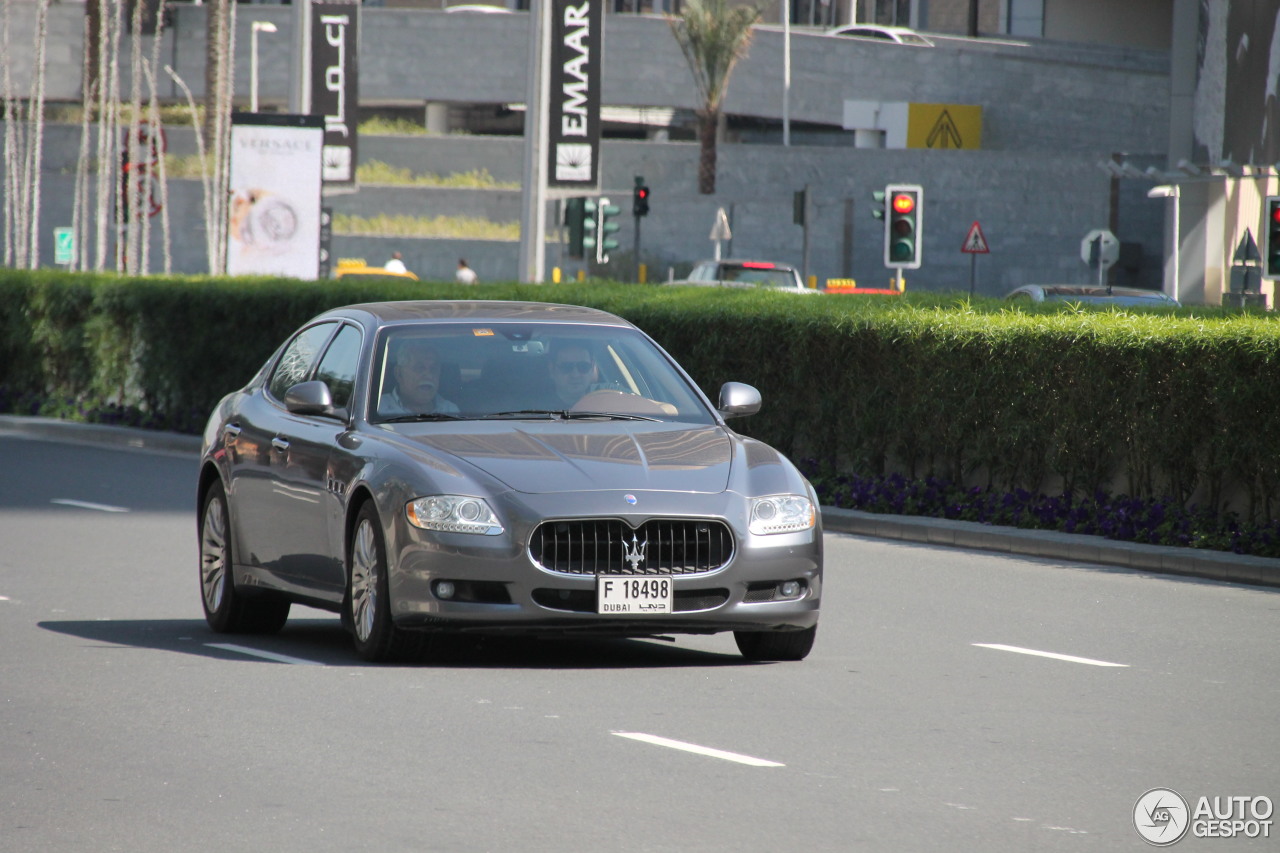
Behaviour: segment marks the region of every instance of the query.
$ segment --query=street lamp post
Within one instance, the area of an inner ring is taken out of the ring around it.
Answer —
[[[269,21],[256,20],[252,22],[251,43],[251,79],[250,83],[251,97],[251,112],[257,113],[259,108],[258,89],[258,32],[274,33],[278,31],[275,24]]]
[[[1180,301],[1180,246],[1181,242],[1180,227],[1180,188],[1178,184],[1158,185],[1148,190],[1148,198],[1169,198],[1173,200],[1173,213],[1172,222],[1173,234],[1172,257],[1172,277],[1173,281],[1171,295],[1174,299]]]

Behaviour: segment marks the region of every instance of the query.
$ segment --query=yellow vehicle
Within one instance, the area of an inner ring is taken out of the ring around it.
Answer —
[[[365,259],[355,258],[339,259],[334,274],[334,278],[339,279],[351,276],[357,276],[364,277],[368,276],[402,278],[418,282],[418,277],[412,271],[397,272],[378,266],[367,266]]]

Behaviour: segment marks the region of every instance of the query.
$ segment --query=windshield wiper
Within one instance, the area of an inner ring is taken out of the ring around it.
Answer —
[[[660,422],[659,418],[629,413],[603,412],[581,411],[570,411],[563,413],[566,419],[580,419],[601,418],[617,420],[637,421]]]
[[[658,418],[632,414],[603,412],[558,410],[530,409],[494,413],[483,417],[495,419],[502,418],[527,418],[540,417],[560,420],[593,419],[630,420],[658,422]]]
[[[429,413],[407,414],[386,419],[387,423],[425,422],[430,421],[451,421],[464,420],[469,419],[457,414],[436,412]]]
[[[563,418],[567,415],[567,411],[559,410],[535,409],[506,411],[488,414],[481,417],[493,419],[506,418],[525,418],[538,417],[558,419]]]

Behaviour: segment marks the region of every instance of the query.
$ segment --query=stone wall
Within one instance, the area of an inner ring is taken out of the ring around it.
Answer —
[[[803,264],[803,231],[792,223],[792,193],[809,184],[814,202],[809,270],[821,279],[851,275],[865,286],[882,286],[891,276],[883,267],[881,226],[869,217],[870,192],[893,181],[924,185],[924,268],[907,276],[909,288],[968,290],[971,259],[958,250],[972,222],[980,221],[992,251],[977,261],[977,292],[998,295],[1021,283],[1090,280],[1079,258],[1079,240],[1093,228],[1111,227],[1123,241],[1139,244],[1140,268],[1122,280],[1159,287],[1164,203],[1146,198],[1147,181],[1115,181],[1097,165],[1117,151],[1160,165],[1168,137],[1169,80],[1166,54],[1075,46],[940,39],[938,48],[913,48],[801,33],[792,39],[791,119],[839,126],[846,99],[983,105],[983,150],[885,150],[836,145],[725,144],[720,147],[718,192],[712,197],[696,193],[697,144],[607,140],[603,149],[603,190],[625,209],[615,272],[629,273],[633,234],[628,202],[635,175],[644,175],[653,191],[651,215],[642,223],[642,254],[656,274],[713,255],[709,234],[719,206],[731,214],[735,238],[725,252]],[[361,98],[364,103],[424,104],[430,101],[518,103],[526,96],[527,15],[449,15],[425,10],[365,8],[362,19]],[[603,96],[605,104],[693,108],[695,104],[687,67],[664,19],[613,15],[607,19]],[[515,137],[362,138],[360,158],[445,174],[484,168],[501,181],[520,180],[523,142]],[[519,220],[519,192],[364,187],[358,194],[332,197],[334,210],[356,214],[477,215],[498,221]],[[725,108],[729,113],[775,120],[782,111],[782,33],[763,26],[732,80]],[[281,32],[260,37],[262,96],[267,105],[287,100],[291,8],[243,5],[239,9],[237,93],[247,90],[249,27],[254,18],[275,20]],[[488,279],[515,277],[517,250],[512,244],[398,240],[399,247],[427,277],[448,277],[461,254]],[[51,128],[46,141],[42,234],[48,235],[47,262],[52,262],[52,227],[71,223],[66,173],[75,167],[78,128]],[[172,204],[175,267],[188,272],[204,272],[202,193],[197,182],[174,182]],[[182,5],[161,54],[199,95],[203,82],[203,7]],[[79,70],[71,24],[79,5],[51,6],[60,49],[50,54],[49,97],[78,98]],[[340,237],[336,253],[376,259],[387,252],[387,240]],[[170,133],[174,152],[192,152],[186,128]],[[172,82],[164,96],[181,99]]]
[[[651,214],[642,222],[642,255],[654,278],[715,253],[709,235],[719,206],[732,215],[733,239],[723,253],[803,264],[803,231],[792,223],[792,193],[808,184],[813,198],[810,271],[821,280],[850,273],[864,286],[884,286],[891,274],[882,267],[882,226],[869,215],[871,192],[889,182],[919,183],[926,188],[923,214],[924,268],[907,273],[908,287],[935,290],[969,290],[970,258],[959,251],[971,223],[979,220],[992,250],[977,260],[977,292],[997,296],[1022,283],[1090,281],[1090,273],[1079,260],[1079,242],[1090,229],[1109,226],[1112,179],[1092,161],[1049,154],[978,151],[923,152],[798,146],[726,145],[720,149],[718,193],[702,197],[697,192],[697,144],[608,141],[602,152],[604,192],[623,208],[617,275],[630,275],[634,233],[629,203],[634,175],[643,175],[652,189]],[[356,215],[475,216],[500,222],[519,221],[519,190],[463,190],[365,186],[356,194],[334,196],[325,201],[337,212]],[[363,156],[442,175],[484,167],[502,181],[519,172],[520,140],[450,136],[409,138],[369,137],[361,141]],[[337,237],[334,253],[381,262],[393,247],[402,251],[420,276],[450,277],[458,256],[465,256],[487,280],[516,278],[518,249],[514,242]],[[43,262],[52,264],[52,228],[71,223],[70,200],[78,127],[50,127],[42,208]],[[1146,198],[1144,181],[1119,181],[1118,237],[1146,248],[1142,283],[1158,287],[1163,202]],[[194,180],[170,182],[174,268],[191,273],[206,272],[201,185]],[[852,246],[845,252],[845,200],[852,200]],[[175,130],[169,135],[180,150],[187,132]],[[155,242],[152,268],[158,270],[162,247]],[[561,256],[549,246],[548,266],[555,266]],[[581,265],[565,262],[570,273]]]

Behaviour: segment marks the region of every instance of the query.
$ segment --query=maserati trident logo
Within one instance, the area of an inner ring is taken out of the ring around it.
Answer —
[[[647,548],[647,539],[643,542],[639,541],[637,535],[633,533],[632,540],[628,544],[624,539],[624,558],[631,566],[633,572],[638,571],[640,565],[645,559],[645,555]]]

